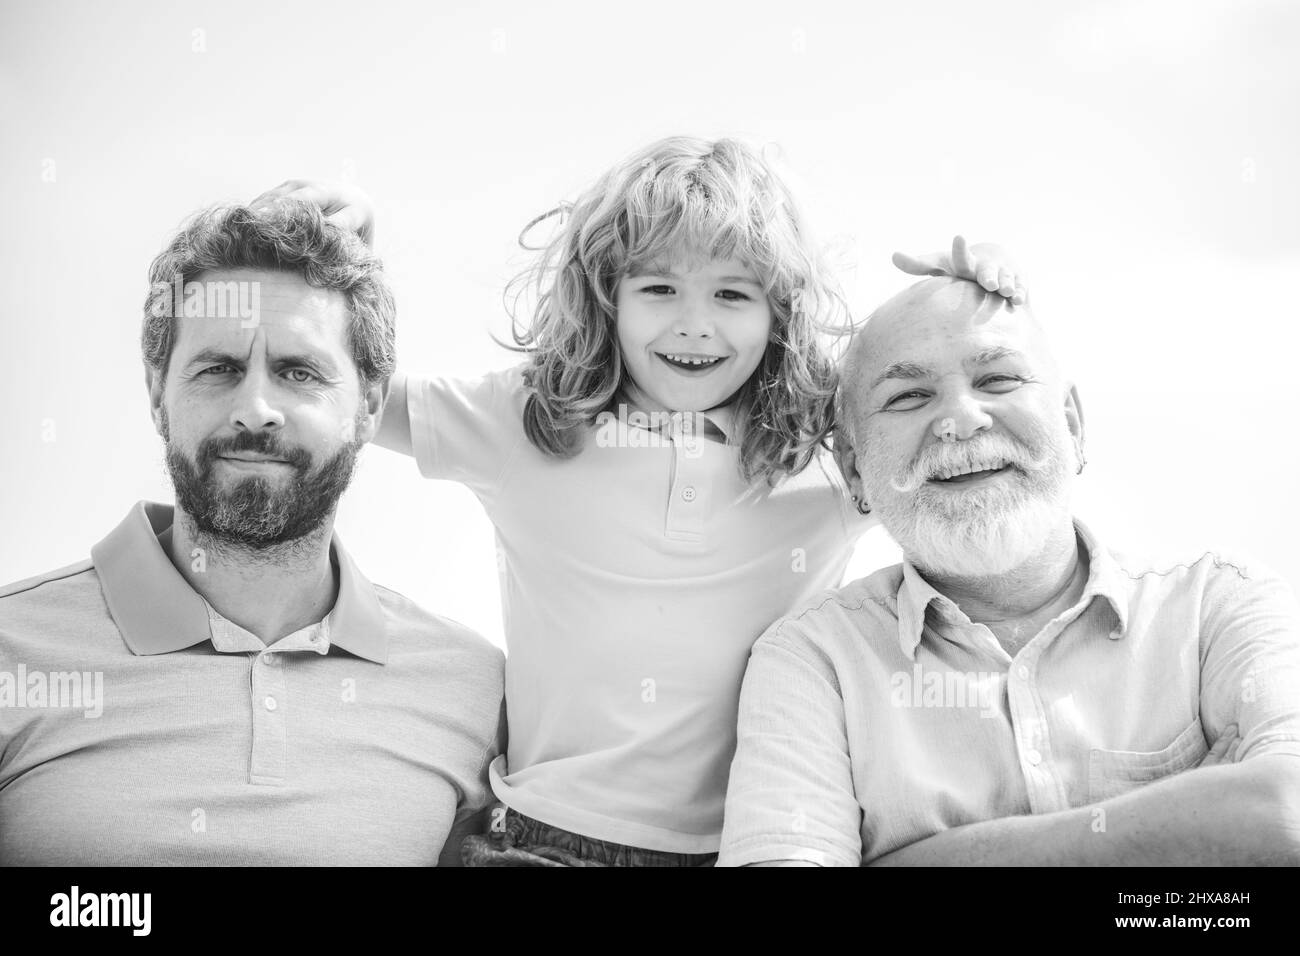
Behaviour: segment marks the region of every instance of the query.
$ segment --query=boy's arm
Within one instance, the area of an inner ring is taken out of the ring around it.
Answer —
[[[390,380],[386,399],[374,443],[384,448],[409,456],[414,456],[409,409],[407,404],[408,396],[407,378],[400,369],[395,371]]]
[[[375,216],[372,202],[367,194],[359,188],[343,182],[318,180],[295,179],[287,181],[259,195],[248,204],[253,211],[282,199],[298,200],[320,207],[327,220],[355,233],[369,246],[373,246],[375,229]]]
[[[893,255],[892,260],[896,267],[909,274],[921,276],[952,276],[977,282],[987,291],[999,293],[1016,305],[1024,305],[1028,299],[1024,275],[1007,251],[995,244],[987,243],[969,245],[961,235],[954,237],[951,252],[939,252],[916,256],[898,252]]]

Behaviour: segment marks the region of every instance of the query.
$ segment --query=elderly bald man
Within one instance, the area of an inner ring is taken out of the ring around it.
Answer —
[[[1064,376],[1041,326],[1029,312],[962,280],[927,278],[880,307],[852,346],[844,367],[838,457],[861,510],[876,512],[905,555],[902,563],[823,595],[771,627],[753,649],[743,687],[720,859],[721,865],[998,864],[1227,864],[1300,862],[1300,616],[1291,592],[1280,580],[1210,551],[1159,563],[1121,555],[1105,545],[1071,513],[1071,484],[1084,465],[1084,432],[1078,392]]]

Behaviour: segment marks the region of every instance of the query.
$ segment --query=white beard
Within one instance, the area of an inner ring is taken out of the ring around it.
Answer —
[[[884,526],[914,565],[941,577],[981,578],[1005,573],[1028,562],[1046,546],[1055,530],[1070,520],[1072,477],[1077,468],[1077,454],[1063,422],[1046,428],[1018,452],[1005,436],[993,435],[978,442],[985,450],[1004,449],[1008,458],[1018,461],[1022,473],[959,492],[928,488],[923,475],[913,470],[899,476],[889,476],[867,462],[864,476],[869,497],[877,507]],[[956,457],[969,449],[937,450],[931,455]]]
[[[952,509],[932,507],[929,503],[918,501],[915,510],[902,522],[887,522],[886,526],[915,566],[942,577],[977,578],[1003,574],[1026,563],[1039,552],[1070,510],[1068,500],[1062,501],[1036,494],[1000,495],[1001,501],[981,502],[979,507],[961,507],[962,514],[951,514]]]

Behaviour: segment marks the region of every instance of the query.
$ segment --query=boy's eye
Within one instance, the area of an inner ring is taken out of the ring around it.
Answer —
[[[718,295],[729,301],[749,301],[751,297],[736,290],[727,289],[719,291]]]
[[[653,295],[657,295],[668,294],[672,292],[671,287],[666,285],[653,285],[651,286],[643,287],[641,291]]]

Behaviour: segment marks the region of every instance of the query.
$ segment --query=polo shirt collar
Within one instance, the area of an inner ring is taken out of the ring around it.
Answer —
[[[735,410],[730,404],[696,414],[703,420],[700,424],[700,437],[725,443],[730,441],[735,429]],[[644,412],[646,403],[641,400],[641,392],[630,380],[623,387],[618,397],[632,409]],[[693,413],[672,413],[676,416]],[[650,426],[646,430],[659,431]]]
[[[141,500],[112,532],[92,548],[91,555],[110,614],[129,649],[136,655],[164,654],[188,648],[213,638],[206,603],[172,564],[157,537],[174,523],[174,506]],[[386,662],[388,646],[386,622],[373,585],[361,574],[335,534],[331,537],[331,556],[339,571],[339,590],[336,602],[326,619],[331,642],[353,654],[381,664]]]
[[[922,639],[927,610],[932,608],[939,618],[948,624],[969,624],[970,620],[955,602],[938,592],[905,557],[902,562],[903,574],[897,597],[900,650],[910,659],[915,659],[915,652]],[[1074,522],[1077,537],[1089,553],[1089,574],[1082,596],[1075,608],[1085,609],[1099,596],[1108,603],[1117,623],[1110,633],[1111,639],[1120,639],[1125,635],[1127,627],[1126,579],[1111,554],[1088,528],[1076,518]]]

